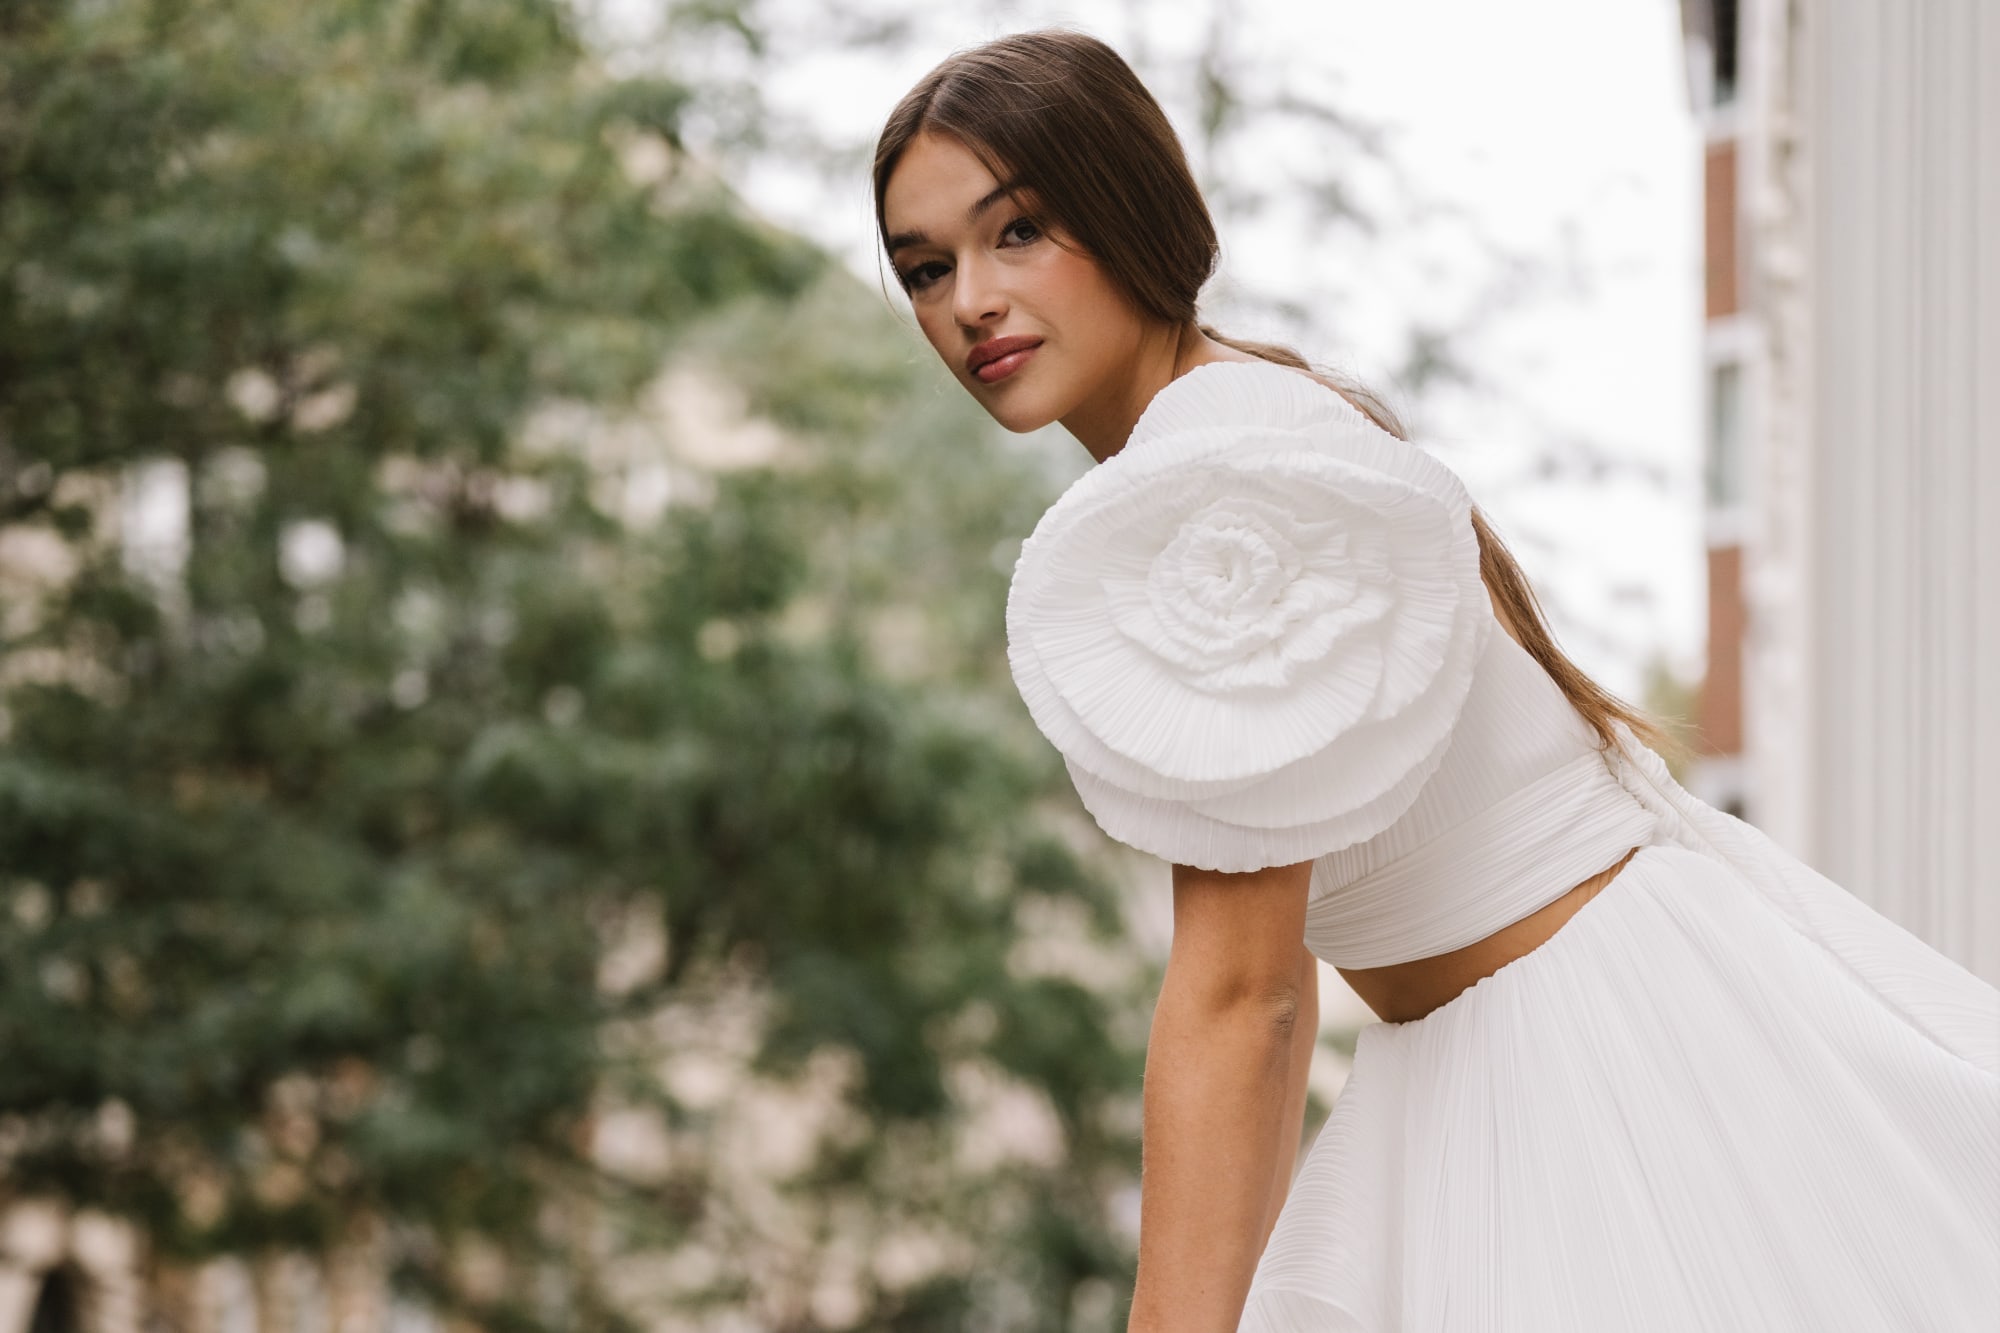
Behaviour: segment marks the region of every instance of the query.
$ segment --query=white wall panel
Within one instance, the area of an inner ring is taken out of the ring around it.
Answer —
[[[1807,603],[1799,620],[1806,742],[1790,744],[1792,772],[1759,773],[1760,790],[1784,783],[1797,797],[1788,841],[1815,865],[1974,970],[2000,983],[2000,671],[2000,167],[2000,6],[1981,0],[1816,0],[1787,7],[1806,166],[1802,211],[1807,253],[1803,458],[1794,478],[1809,514],[1801,552]],[[1752,755],[1767,771],[1787,763],[1772,748]]]

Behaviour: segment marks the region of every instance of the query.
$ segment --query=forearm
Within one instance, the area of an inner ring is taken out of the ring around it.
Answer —
[[[1301,945],[1297,1016],[1293,1025],[1284,1108],[1278,1127],[1278,1144],[1271,1189],[1262,1236],[1267,1242],[1289,1191],[1301,1139],[1310,1070],[1319,1035],[1318,967],[1316,958]]]
[[[1228,1002],[1208,1000],[1175,984],[1171,968],[1151,1025],[1143,1096],[1142,1179],[1139,1265],[1128,1333],[1227,1333],[1235,1327],[1268,1230],[1274,1181],[1291,1093],[1297,1011],[1295,997],[1247,996]]]

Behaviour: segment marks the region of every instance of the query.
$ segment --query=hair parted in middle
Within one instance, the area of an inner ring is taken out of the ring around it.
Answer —
[[[886,246],[885,198],[890,178],[909,144],[922,132],[943,135],[963,144],[1044,223],[1090,256],[1137,310],[1174,328],[1194,327],[1211,339],[1268,361],[1304,371],[1347,399],[1386,433],[1408,442],[1407,429],[1382,399],[1368,388],[1282,345],[1235,338],[1198,321],[1198,295],[1217,268],[1220,252],[1217,230],[1178,136],[1160,105],[1126,61],[1107,44],[1079,30],[1047,28],[1007,35],[952,54],[921,78],[892,110],[877,141],[872,172],[877,233]],[[1617,744],[1613,723],[1624,722],[1644,742],[1667,751],[1681,748],[1656,720],[1599,686],[1558,648],[1527,576],[1476,505],[1471,516],[1480,547],[1482,579],[1529,651],[1609,749]]]
[[[1214,271],[1220,254],[1216,230],[1175,131],[1158,103],[1116,51],[1087,35],[1060,28],[1010,35],[956,54],[928,73],[894,109],[877,144],[873,175],[878,227],[884,227],[883,202],[889,177],[909,142],[925,130],[963,142],[1000,179],[1034,201],[1044,219],[1068,234],[1107,271],[1141,311],[1177,327],[1195,320],[1198,294]]]

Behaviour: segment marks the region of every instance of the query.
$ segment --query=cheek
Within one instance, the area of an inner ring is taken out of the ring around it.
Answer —
[[[921,332],[943,359],[950,362],[958,337],[955,323],[948,310],[933,302],[915,302],[912,307]]]
[[[1044,272],[1037,303],[1059,324],[1078,352],[1094,359],[1114,359],[1135,345],[1140,323],[1128,302],[1093,260],[1066,252]]]

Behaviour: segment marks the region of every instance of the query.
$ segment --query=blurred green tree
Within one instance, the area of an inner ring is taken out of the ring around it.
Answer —
[[[1066,781],[1006,686],[1000,612],[1012,548],[1047,498],[1046,481],[937,376],[874,295],[805,244],[757,223],[685,154],[678,129],[697,91],[669,77],[612,77],[556,0],[17,0],[0,14],[0,580],[0,1199],[45,1196],[134,1218],[161,1257],[372,1254],[431,1304],[491,1327],[609,1327],[718,1302],[791,1330],[821,1327],[811,1292],[843,1273],[853,1301],[838,1321],[879,1328],[1052,1327],[1129,1273],[1105,1206],[1133,1177],[1145,978],[1133,974],[1106,876],[1072,850]],[[816,1095],[802,1148],[758,1175],[753,1100]],[[988,1120],[1012,1098],[1044,1111],[1053,1147],[995,1150]],[[700,1252],[699,1280],[633,1282],[630,1255]],[[780,444],[760,466],[692,466],[688,455],[742,447],[762,430]],[[642,1162],[611,1131],[637,1123],[665,1146]],[[686,1070],[739,1062],[726,1091]]]

